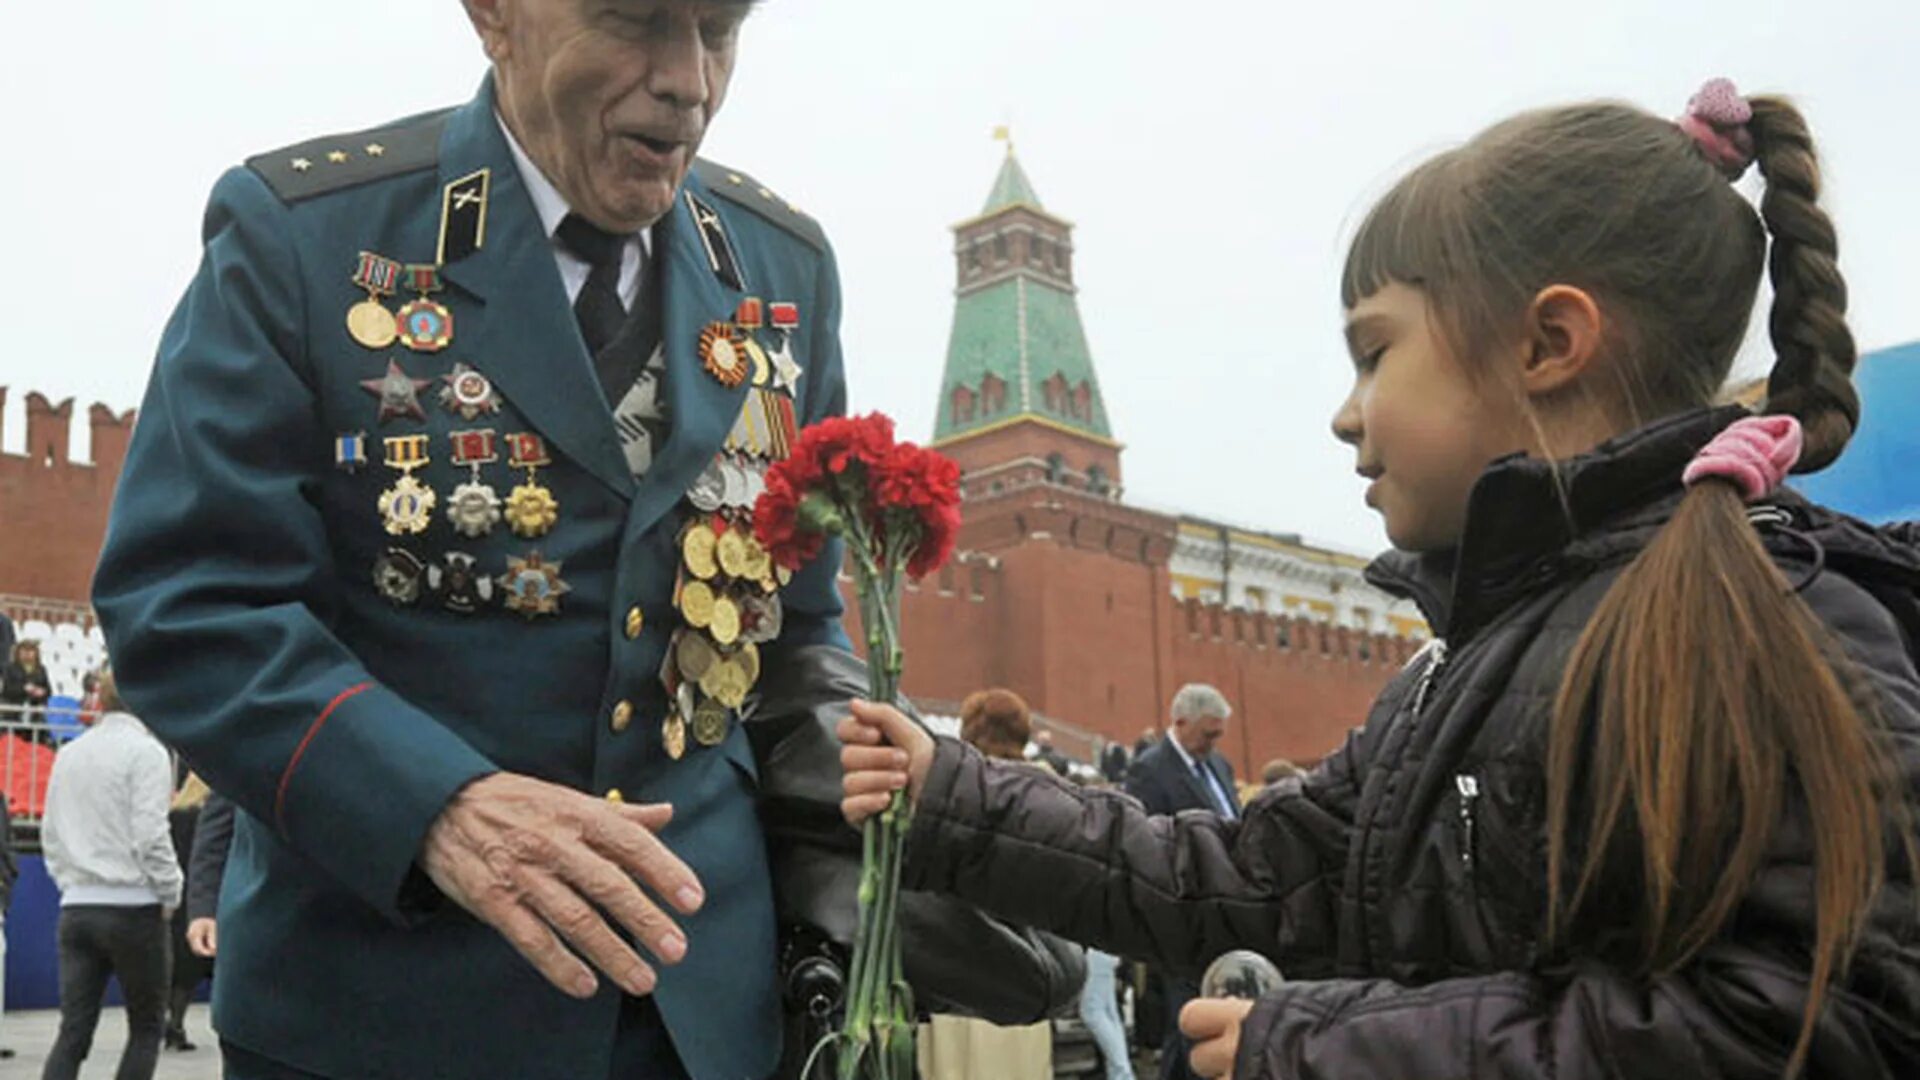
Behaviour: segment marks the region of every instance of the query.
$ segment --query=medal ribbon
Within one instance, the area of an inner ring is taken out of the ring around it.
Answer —
[[[397,470],[408,472],[429,463],[426,452],[429,437],[423,433],[414,435],[392,436],[384,439],[386,465]]]
[[[354,283],[374,295],[391,295],[394,291],[402,266],[396,261],[372,252],[361,251],[359,255],[359,263],[353,278]]]

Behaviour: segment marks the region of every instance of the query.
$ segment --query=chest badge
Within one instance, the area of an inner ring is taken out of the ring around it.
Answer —
[[[368,349],[377,350],[389,347],[397,338],[398,330],[395,314],[386,307],[380,298],[393,295],[401,270],[401,263],[372,252],[359,252],[358,263],[352,278],[354,284],[367,292],[366,298],[349,308],[346,320],[348,332],[355,342]]]
[[[551,463],[542,438],[536,433],[516,433],[508,437],[511,449],[510,468],[525,469],[527,480],[512,489],[507,499],[504,516],[515,534],[525,538],[537,538],[550,532],[557,521],[559,505],[551,491],[539,483],[536,470]]]
[[[498,461],[495,432],[490,429],[452,431],[452,459],[455,465],[470,468],[470,480],[454,488],[449,499],[447,517],[457,533],[474,539],[487,535],[502,518],[501,500],[496,491],[481,478],[481,467]]]
[[[425,414],[418,397],[419,392],[431,385],[431,380],[410,378],[395,358],[390,358],[385,374],[381,377],[360,381],[361,387],[379,401],[378,423],[383,424],[392,419],[411,419],[424,422]]]
[[[423,434],[385,438],[385,464],[401,473],[401,477],[378,497],[378,507],[389,535],[416,535],[427,530],[436,501],[435,493],[412,476],[413,471],[428,464],[427,450],[428,436]]]
[[[441,377],[442,386],[438,394],[439,403],[449,412],[456,414],[468,421],[498,413],[501,407],[500,399],[489,379],[482,373],[463,363],[456,362],[451,372]]]
[[[478,571],[476,558],[463,552],[449,552],[427,570],[427,587],[447,610],[459,614],[472,614],[491,603],[495,584],[491,577]]]
[[[572,589],[561,577],[562,562],[545,562],[539,552],[534,550],[524,558],[508,557],[508,570],[497,579],[503,595],[506,608],[522,615],[529,620],[558,614],[561,598]]]
[[[421,596],[424,567],[418,557],[403,549],[393,548],[388,550],[375,561],[372,572],[372,581],[377,592],[395,606],[404,607],[414,605]]]
[[[416,264],[405,267],[410,286],[417,292],[417,297],[402,306],[396,315],[399,342],[411,350],[430,353],[441,351],[451,344],[453,337],[453,315],[449,309],[432,299],[432,294],[442,288],[437,267],[429,264]]]

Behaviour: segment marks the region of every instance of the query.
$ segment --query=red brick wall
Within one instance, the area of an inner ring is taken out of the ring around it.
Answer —
[[[133,412],[117,415],[101,404],[89,410],[92,464],[70,462],[68,450],[73,403],[70,398],[56,406],[38,393],[27,394],[25,455],[0,454],[0,593],[84,602],[89,598],[91,578],[105,532],[108,513],[132,429]],[[0,387],[0,411],[4,410],[6,390]]]

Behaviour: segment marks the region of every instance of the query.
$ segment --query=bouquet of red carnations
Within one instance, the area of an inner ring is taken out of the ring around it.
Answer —
[[[864,417],[828,419],[804,429],[787,459],[772,466],[754,512],[756,536],[778,564],[795,571],[818,555],[829,536],[843,537],[855,580],[866,647],[871,700],[890,704],[897,701],[904,659],[899,637],[902,577],[918,579],[939,568],[951,555],[959,524],[959,468],[940,453],[895,440],[892,420],[877,412]],[[842,1030],[814,1052],[834,1047],[838,1080],[914,1080],[914,1009],[903,971],[896,916],[900,871],[911,811],[904,792],[899,792],[886,811],[864,822],[859,916]],[[810,1078],[814,1061],[801,1074]]]

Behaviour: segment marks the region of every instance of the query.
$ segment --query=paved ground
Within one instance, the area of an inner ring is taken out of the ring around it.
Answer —
[[[12,1048],[17,1055],[10,1060],[0,1060],[0,1078],[7,1080],[37,1080],[58,1028],[58,1013],[54,1010],[8,1012],[0,1020],[0,1047]],[[192,1052],[162,1051],[155,1080],[220,1080],[219,1056],[206,1004],[195,1004],[189,1012],[187,1026],[190,1040],[198,1046]],[[81,1071],[81,1080],[111,1080],[127,1035],[124,1009],[104,1009],[90,1054]]]

